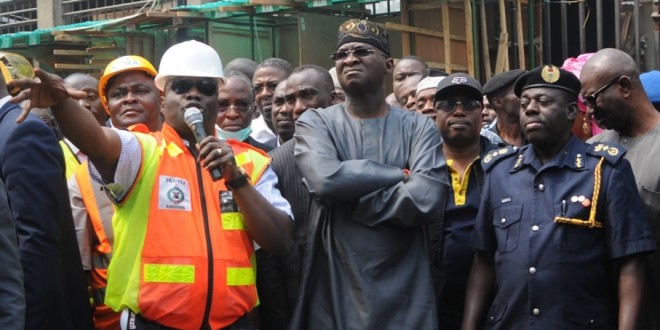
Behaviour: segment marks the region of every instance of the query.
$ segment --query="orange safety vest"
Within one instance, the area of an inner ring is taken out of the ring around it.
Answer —
[[[141,145],[143,156],[138,177],[125,198],[118,206],[113,221],[115,233],[115,250],[109,272],[106,303],[115,310],[127,308],[164,326],[180,329],[198,329],[208,324],[213,329],[221,329],[233,323],[257,304],[253,243],[244,229],[243,218],[231,192],[225,187],[224,180],[212,181],[209,171],[200,166],[173,128],[164,124],[162,132],[147,134],[134,133]],[[270,159],[264,152],[238,141],[229,140],[238,165],[247,173],[253,185],[258,181],[270,163]]]
[[[97,196],[100,198],[109,198],[101,190],[102,186],[98,183],[92,182],[89,172],[88,162],[85,162],[76,169],[75,176],[83,202],[87,211],[88,217],[94,231],[92,255],[92,268],[89,276],[94,304],[94,313],[93,313],[95,328],[101,330],[110,330],[119,328],[120,313],[115,312],[104,304],[104,299],[107,282],[107,269],[112,257],[112,245],[113,241],[111,219],[103,219],[98,207]]]

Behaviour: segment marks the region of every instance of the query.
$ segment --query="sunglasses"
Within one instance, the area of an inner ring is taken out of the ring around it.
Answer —
[[[620,76],[613,79],[606,84],[590,95],[586,96],[583,97],[584,103],[585,103],[592,108],[596,108],[596,104],[598,96],[605,91],[610,87],[620,80],[621,76]]]
[[[461,101],[451,100],[436,101],[435,107],[436,111],[442,111],[448,113],[450,113],[454,111],[457,105],[460,105],[464,112],[472,112],[476,110],[482,108],[479,102],[475,100],[465,100]]]
[[[171,90],[177,94],[183,94],[189,92],[193,86],[201,93],[207,96],[212,96],[218,91],[218,86],[215,82],[207,80],[201,80],[194,82],[190,80],[173,80],[170,86]]]
[[[330,55],[330,58],[335,61],[341,61],[345,59],[351,54],[359,58],[363,58],[375,53],[376,51],[372,49],[368,49],[358,48],[358,49],[342,51],[338,51]]]

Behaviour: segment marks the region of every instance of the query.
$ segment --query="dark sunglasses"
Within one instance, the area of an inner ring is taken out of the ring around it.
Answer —
[[[593,108],[595,109],[598,96],[605,91],[610,87],[620,80],[621,76],[620,76],[613,79],[606,84],[590,95],[586,96],[583,97],[584,102],[588,105]]]
[[[457,105],[461,106],[464,112],[472,112],[480,108],[480,103],[475,100],[465,100],[461,101],[451,100],[443,100],[435,102],[435,107],[436,111],[442,111],[448,113],[450,113],[454,111]]]
[[[352,54],[357,57],[361,58],[366,57],[376,52],[376,51],[372,49],[368,49],[358,48],[358,49],[343,51],[338,51],[330,55],[330,58],[335,61],[340,61],[345,59],[351,54]]]
[[[218,86],[215,82],[207,80],[201,80],[194,82],[190,80],[173,80],[170,86],[171,90],[177,94],[183,94],[189,92],[193,86],[201,93],[207,96],[212,96],[218,91]]]

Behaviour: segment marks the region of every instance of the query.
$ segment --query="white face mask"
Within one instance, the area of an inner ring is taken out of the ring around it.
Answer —
[[[249,137],[252,132],[252,130],[250,126],[247,127],[238,131],[232,132],[223,130],[218,126],[216,124],[216,128],[218,135],[218,137],[223,140],[232,139],[240,141],[245,141]]]

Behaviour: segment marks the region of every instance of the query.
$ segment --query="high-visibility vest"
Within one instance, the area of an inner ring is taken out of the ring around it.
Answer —
[[[173,128],[165,124],[161,132],[146,134],[134,133],[140,143],[143,155],[138,176],[129,193],[117,206],[113,221],[115,240],[113,259],[109,267],[105,303],[116,311],[128,308],[148,319],[167,327],[182,329],[198,329],[208,322],[212,329],[224,328],[252,309],[257,303],[257,298],[252,240],[244,230],[243,218],[231,194],[222,180],[214,182],[207,170],[201,167]],[[270,163],[270,159],[265,153],[242,142],[229,140],[238,166],[244,170],[253,185],[258,181]]]
[[[63,152],[65,163],[66,168],[65,169],[65,176],[68,181],[81,163],[79,159],[76,156],[71,149],[64,140],[60,140],[59,143],[61,148]]]
[[[113,235],[112,226],[112,218],[108,210],[100,210],[99,205],[107,206],[109,197],[102,190],[102,186],[98,183],[93,181],[90,176],[88,162],[84,162],[76,170],[75,174],[76,182],[80,190],[81,197],[87,212],[91,227],[93,228],[94,236],[92,242],[92,267],[89,274],[90,284],[92,288],[92,295],[94,302],[94,322],[96,330],[110,330],[119,328],[119,323],[120,313],[114,311],[104,304],[104,299],[107,282],[107,269],[112,256]]]

